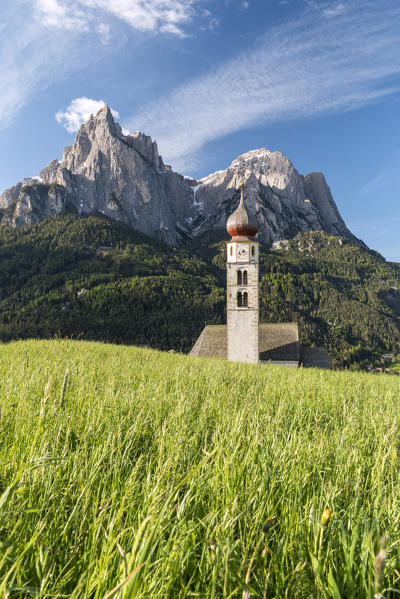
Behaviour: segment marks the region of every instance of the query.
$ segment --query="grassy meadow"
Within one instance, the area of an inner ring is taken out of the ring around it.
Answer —
[[[14,597],[119,599],[161,597],[359,598],[400,596],[400,379],[363,373],[287,369],[273,366],[247,366],[137,348],[66,340],[16,342],[0,345],[0,597]]]

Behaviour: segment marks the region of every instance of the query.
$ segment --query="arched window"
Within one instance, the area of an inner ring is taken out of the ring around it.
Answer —
[[[256,246],[252,245],[251,252],[252,257],[256,256],[255,255],[255,247]]]
[[[229,251],[230,256],[232,257],[233,255],[233,246],[230,246]]]
[[[242,272],[243,271],[239,270],[237,272],[237,285],[242,285]]]
[[[243,294],[243,300],[242,305],[244,306],[248,306],[248,294],[249,293],[245,292]]]
[[[242,307],[242,294],[243,293],[239,292],[237,294],[237,305],[238,307]]]
[[[243,271],[243,285],[247,285],[248,283],[247,271]]]

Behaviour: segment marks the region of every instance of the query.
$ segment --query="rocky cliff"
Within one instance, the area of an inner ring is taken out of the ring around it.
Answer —
[[[69,212],[80,214],[102,213],[113,219],[123,221],[139,231],[177,245],[211,231],[224,229],[228,215],[235,209],[239,200],[239,183],[245,181],[246,206],[259,224],[260,240],[267,245],[303,231],[320,230],[354,239],[341,217],[322,173],[311,173],[304,177],[298,173],[285,155],[265,149],[249,152],[233,161],[230,167],[198,181],[184,177],[165,165],[158,152],[156,143],[140,132],[127,136],[114,120],[109,108],[105,106],[97,115],[91,117],[80,129],[72,146],[66,147],[61,161],[53,160],[36,178],[26,179],[4,192],[0,197],[0,219],[3,226],[17,227],[38,222],[49,216]]]
[[[305,177],[299,174],[286,156],[279,152],[272,152],[266,149],[262,149],[249,152],[239,157],[225,170],[214,173],[201,180],[194,190],[195,204],[198,218],[192,223],[191,234],[195,236],[211,229],[224,228],[228,216],[238,204],[240,194],[238,190],[241,181],[245,182],[246,207],[258,224],[260,233],[260,240],[267,245],[281,239],[292,237],[299,232],[315,230],[324,230],[333,234],[355,239],[341,217],[322,173],[310,173]]]

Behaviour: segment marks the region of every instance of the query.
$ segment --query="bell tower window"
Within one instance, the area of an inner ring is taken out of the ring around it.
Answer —
[[[237,285],[242,285],[242,272],[243,271],[239,270],[237,272]]]
[[[254,257],[255,255],[255,247],[256,246],[252,245],[251,250],[251,256]]]
[[[247,307],[248,305],[248,294],[249,293],[245,292],[243,294],[243,301],[242,305]]]
[[[242,305],[242,294],[243,293],[239,292],[237,294],[237,305],[238,307],[242,307],[243,303]]]
[[[241,284],[246,285],[248,284],[248,282],[247,271],[243,271],[243,283]]]

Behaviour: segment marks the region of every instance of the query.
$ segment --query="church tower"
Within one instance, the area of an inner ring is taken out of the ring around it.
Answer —
[[[235,212],[227,220],[227,230],[232,239],[227,244],[227,354],[228,360],[240,362],[253,363],[259,363],[259,289],[258,285],[259,275],[259,243],[253,239],[257,234],[258,230],[256,225],[250,221],[244,203],[244,192],[242,183],[241,188],[241,197],[239,205]]]

